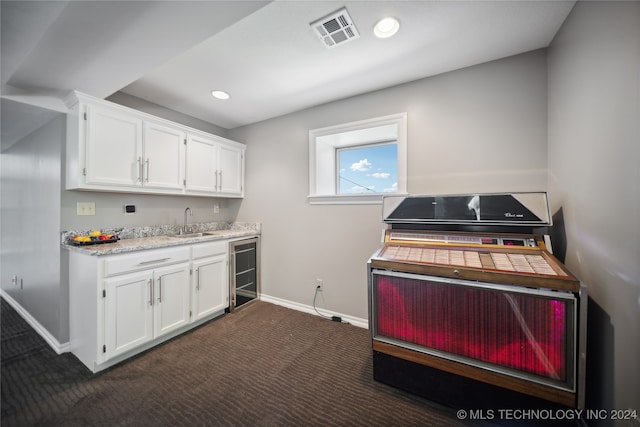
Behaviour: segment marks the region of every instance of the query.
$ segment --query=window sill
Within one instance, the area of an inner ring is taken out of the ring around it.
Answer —
[[[406,196],[406,193],[387,193],[381,194],[379,193],[374,195],[364,194],[333,195],[308,195],[308,201],[310,205],[325,205],[329,204],[336,205],[381,205],[384,196]]]

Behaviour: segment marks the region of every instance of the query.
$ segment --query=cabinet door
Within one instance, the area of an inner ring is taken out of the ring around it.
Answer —
[[[189,264],[186,263],[157,269],[154,272],[155,286],[154,299],[154,337],[158,337],[188,324],[190,320],[189,312],[190,302]]]
[[[165,126],[159,123],[146,121],[144,131],[143,186],[151,188],[169,189],[182,190],[184,186],[185,172],[185,133],[176,128]]]
[[[87,106],[86,143],[85,180],[86,184],[97,184],[115,186],[140,186],[142,182],[142,120],[135,116],[101,106]]]
[[[219,191],[223,193],[236,194],[240,195],[242,193],[243,177],[243,149],[229,145],[221,144],[219,150],[219,159],[218,166],[219,170],[218,185]]]
[[[140,272],[105,280],[105,360],[130,350],[153,339],[153,299],[153,275],[149,272]]]
[[[187,158],[186,165],[186,191],[214,193],[217,191],[218,180],[218,176],[216,167],[217,163],[217,143],[211,139],[199,136],[192,135],[188,135],[186,153]]]
[[[194,321],[229,307],[229,293],[227,259],[227,255],[223,255],[195,261],[193,264],[193,299]]]

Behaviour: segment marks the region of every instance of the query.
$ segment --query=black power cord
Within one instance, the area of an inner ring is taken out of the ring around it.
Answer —
[[[318,285],[315,290],[313,301],[313,307],[317,314],[325,318],[330,319],[333,321],[342,323],[342,318],[339,316],[332,316],[326,315],[320,312],[316,307],[316,299],[318,292],[321,288],[321,287],[322,286]]]

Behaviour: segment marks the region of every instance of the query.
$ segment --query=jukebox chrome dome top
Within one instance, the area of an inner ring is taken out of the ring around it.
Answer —
[[[552,222],[546,192],[528,192],[526,193],[507,193],[444,195],[429,196],[425,195],[397,196],[384,196],[383,201],[383,219],[384,223],[451,224],[473,224],[523,226],[550,226]]]

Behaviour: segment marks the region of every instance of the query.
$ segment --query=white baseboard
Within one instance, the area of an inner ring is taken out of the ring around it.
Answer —
[[[27,311],[14,299],[7,293],[0,289],[0,296],[4,299],[47,343],[57,354],[61,354],[70,351],[70,346],[69,342],[63,343],[59,343],[57,339],[45,328]]]
[[[303,304],[267,295],[261,294],[259,297],[260,300],[282,306],[299,311],[319,316],[313,306]],[[319,310],[324,316],[338,316],[342,318],[342,321],[362,328],[368,329],[368,320],[347,315],[340,313],[328,311],[324,309]]]

